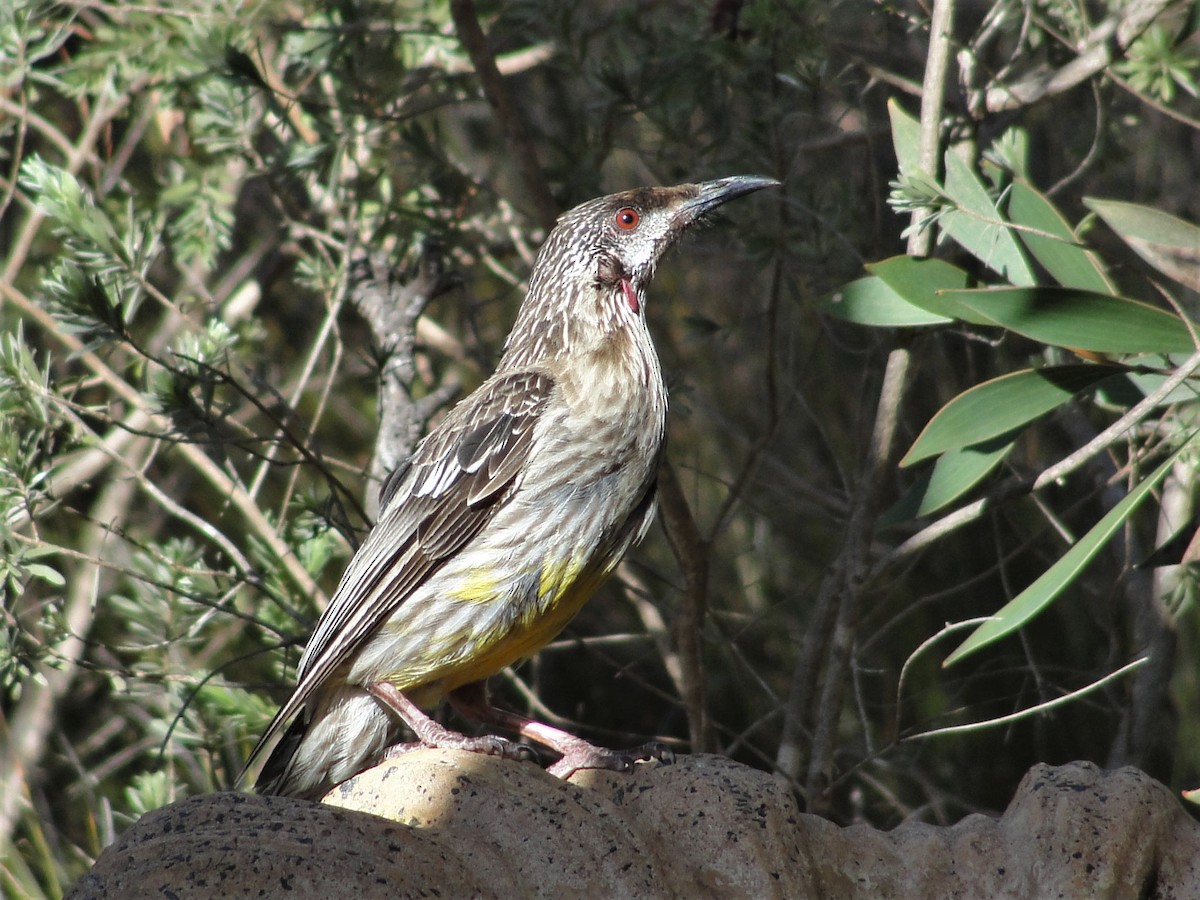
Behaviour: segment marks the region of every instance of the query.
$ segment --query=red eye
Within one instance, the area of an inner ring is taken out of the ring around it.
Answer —
[[[616,214],[615,219],[615,223],[619,229],[626,231],[631,231],[635,229],[640,222],[640,214],[633,207],[626,207],[619,210]]]

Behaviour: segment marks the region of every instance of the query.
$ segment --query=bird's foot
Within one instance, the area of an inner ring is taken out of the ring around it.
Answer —
[[[625,772],[631,771],[638,761],[656,760],[664,764],[672,764],[675,760],[675,754],[668,746],[660,742],[650,742],[631,749],[616,751],[594,745],[577,738],[562,747],[563,757],[545,770],[550,774],[565,779],[577,771],[587,769],[598,769]]]
[[[494,756],[502,759],[526,762],[538,762],[536,751],[527,745],[511,741],[499,736],[487,735],[472,737],[448,729],[441,735],[433,742],[423,740],[397,743],[390,746],[383,752],[381,759],[394,759],[415,750],[426,749],[454,749]]]
[[[366,687],[374,696],[397,713],[413,731],[419,740],[415,743],[395,744],[385,752],[385,757],[390,758],[418,748],[454,749],[494,756],[504,759],[523,761],[536,761],[536,755],[530,747],[493,735],[468,736],[444,726],[425,714],[403,694],[388,683],[377,683]]]
[[[665,764],[674,763],[674,752],[662,742],[650,742],[628,750],[616,751],[594,745],[562,729],[510,712],[498,709],[487,702],[486,689],[482,681],[459,687],[449,695],[450,702],[464,717],[516,732],[524,738],[546,746],[560,754],[561,758],[545,770],[557,777],[564,778],[581,769],[600,769],[627,772],[632,770],[636,762],[644,760],[657,760]]]
[[[469,736],[438,725],[437,729],[421,735],[420,746],[430,748],[458,750],[492,756],[507,760],[537,762],[536,754],[529,746],[494,735]]]
[[[387,747],[378,759],[382,760],[395,759],[405,754],[421,748],[425,745],[418,741],[411,741],[393,744]]]

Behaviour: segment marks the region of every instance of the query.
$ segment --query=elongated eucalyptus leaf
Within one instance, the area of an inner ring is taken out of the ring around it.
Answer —
[[[1157,209],[1125,202],[1087,198],[1084,202],[1104,220],[1127,244],[1153,267],[1192,290],[1200,291],[1200,227]]]
[[[958,206],[959,210],[945,214],[940,221],[943,231],[984,264],[998,273],[1015,285],[1030,286],[1036,283],[1036,277],[1017,240],[983,183],[970,166],[954,150],[945,153],[945,190]]]
[[[998,325],[1042,343],[1108,354],[1150,354],[1190,353],[1196,349],[1186,326],[1178,316],[1147,304],[1125,298],[1067,288],[1038,287],[1034,288],[995,288],[966,292],[958,299]]]
[[[926,473],[888,510],[879,518],[879,528],[885,528],[898,523],[928,515],[944,508],[960,498],[986,477],[1007,455],[1013,447],[1015,435],[1006,435],[973,446],[947,451],[938,458],[930,470]]]
[[[892,133],[893,144],[899,168],[902,174],[911,175],[919,173],[920,133],[919,121],[911,115],[894,99],[889,99],[887,106]],[[923,172],[931,181],[936,173]]]
[[[937,219],[939,228],[984,264],[1014,284],[1028,286],[1035,283],[1034,273],[1019,244],[984,184],[969,165],[954,150],[948,150],[943,157],[945,176],[939,187],[953,207],[940,213]],[[889,101],[888,107],[894,144],[901,173],[911,178],[937,183],[937,173],[922,170],[919,164],[919,122],[894,101]]]
[[[1020,429],[1064,403],[1081,391],[1123,370],[1116,366],[1080,364],[1029,369],[1007,374],[975,386],[954,398],[935,414],[900,462],[902,467],[944,452],[973,446]]]
[[[880,278],[907,302],[932,314],[982,325],[994,324],[971,307],[961,302],[958,295],[946,292],[965,289],[968,284],[968,276],[966,272],[942,260],[934,258],[924,259],[903,255],[866,265],[867,270]]]
[[[1116,290],[1096,255],[1081,245],[1069,224],[1056,207],[1044,196],[1023,180],[1015,180],[1011,186],[1007,208],[1010,219],[1019,227],[1015,233],[1038,261],[1061,286],[1114,295]]]
[[[818,304],[819,309],[840,319],[858,324],[881,327],[913,327],[950,323],[952,319],[928,311],[909,302],[879,277],[868,276],[846,284],[839,290],[823,298]]]
[[[944,662],[943,666],[949,666],[985,646],[1015,631],[1041,612],[1068,587],[1105,544],[1121,527],[1138,506],[1168,473],[1176,460],[1188,447],[1190,439],[1140,483],[1081,538],[1053,565],[1020,594],[999,610],[997,614],[974,631]]]
[[[1097,384],[1096,395],[1097,401],[1111,406],[1128,408],[1140,402],[1147,396],[1157,390],[1170,375],[1169,373],[1153,373],[1129,372]],[[1158,406],[1165,406],[1187,402],[1193,402],[1200,398],[1200,387],[1187,380],[1170,393]]]

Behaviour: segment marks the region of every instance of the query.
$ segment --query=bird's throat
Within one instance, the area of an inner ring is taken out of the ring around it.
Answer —
[[[640,303],[636,291],[628,278],[621,278],[619,283],[626,302],[630,310],[636,314],[640,312]]]

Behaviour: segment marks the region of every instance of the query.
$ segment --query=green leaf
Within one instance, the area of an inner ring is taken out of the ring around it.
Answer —
[[[957,500],[987,476],[1007,455],[1015,444],[1015,434],[1011,433],[976,445],[945,451],[928,471],[879,519],[879,528],[885,528],[898,523],[928,515],[941,509]]]
[[[44,564],[38,563],[34,563],[26,566],[26,570],[30,577],[38,578],[55,587],[63,587],[66,583],[64,577],[56,570]]]
[[[1116,294],[1116,289],[1096,255],[1082,246],[1068,222],[1046,197],[1023,180],[1017,180],[1012,183],[1007,210],[1013,223],[1024,227],[1015,231],[1022,242],[1039,262],[1060,285],[1105,294]]]
[[[1090,198],[1085,198],[1084,203],[1102,218],[1110,228],[1151,266],[1191,290],[1200,291],[1200,227],[1159,210],[1131,203]]]
[[[961,292],[959,300],[1002,327],[1040,342],[1068,348],[1118,354],[1154,353],[1161,354],[1194,352],[1195,346],[1184,322],[1177,316],[1152,306],[1125,298],[1067,288],[1040,287],[1036,288],[996,288]]]
[[[907,327],[945,324],[953,320],[927,311],[910,303],[878,277],[864,277],[845,285],[839,290],[823,298],[818,304],[818,308],[827,313],[849,322],[865,325],[888,327]]]
[[[1034,274],[1020,247],[984,185],[966,162],[951,150],[944,154],[945,178],[940,187],[945,196],[956,207],[942,212],[937,220],[941,230],[982,262],[1014,284],[1031,285],[1035,283]],[[892,128],[893,141],[901,174],[907,177],[937,183],[936,174],[924,171],[919,164],[920,123],[894,102],[889,102],[888,107]]]
[[[942,664],[948,666],[1018,629],[1046,608],[1078,575],[1166,475],[1191,442],[1191,438],[1107,513],[1091,530],[1078,541],[1053,565],[1029,586],[971,634]]]
[[[1016,126],[1008,129],[993,141],[981,163],[984,172],[996,184],[1005,183],[1015,177],[1027,182],[1029,180],[1028,165],[1030,153],[1029,145],[1030,140],[1028,131],[1024,127]]]
[[[1159,388],[1166,379],[1170,377],[1170,373],[1142,373],[1128,372],[1106,380],[1098,385],[1096,391],[1096,400],[1101,403],[1118,408],[1128,408],[1134,406]],[[1197,386],[1189,382],[1185,382],[1169,393],[1157,406],[1163,407],[1186,402],[1194,402],[1198,399]]]
[[[1014,432],[1066,402],[1081,391],[1123,370],[1116,366],[1079,364],[1022,370],[977,385],[957,396],[939,410],[925,427],[899,465],[907,466],[944,452],[973,446]]]
[[[865,269],[880,278],[906,302],[936,316],[950,320],[957,319],[981,325],[993,325],[991,321],[960,301],[957,295],[949,295],[946,291],[966,289],[969,277],[966,272],[940,259],[930,258],[924,259],[902,255],[867,265]]]
[[[983,263],[1016,285],[1029,286],[1036,283],[1036,278],[1009,226],[985,187],[976,174],[956,152],[950,150],[945,155],[946,171],[944,189],[961,210],[945,213],[939,220],[942,230]]]
[[[912,116],[894,99],[888,99],[887,106],[891,125],[893,144],[900,171],[906,174],[913,174],[921,171],[919,164],[920,140],[920,128],[918,119]],[[928,177],[932,173],[925,173]]]

